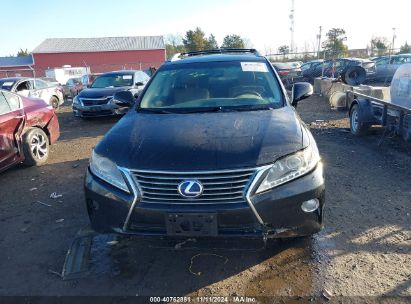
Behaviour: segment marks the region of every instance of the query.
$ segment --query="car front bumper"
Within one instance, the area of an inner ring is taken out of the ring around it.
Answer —
[[[120,107],[114,104],[109,103],[107,104],[99,105],[85,106],[78,104],[74,104],[72,105],[73,113],[76,117],[93,117],[112,116],[121,115],[125,114],[128,110],[128,108],[122,107]]]
[[[85,180],[85,193],[87,208],[93,229],[101,233],[116,233],[143,236],[168,236],[166,221],[166,217],[172,214],[213,214],[217,220],[217,237],[256,237],[279,238],[311,235],[321,230],[323,226],[323,220],[324,194],[325,190],[322,164],[320,163],[311,173],[263,193],[250,196],[249,206],[235,207],[197,206],[192,204],[188,206],[172,205],[154,207],[145,205],[137,201],[133,210],[131,210],[134,199],[133,195],[122,191],[95,176],[88,169]],[[319,208],[313,212],[304,212],[301,207],[302,203],[315,198],[319,201]]]

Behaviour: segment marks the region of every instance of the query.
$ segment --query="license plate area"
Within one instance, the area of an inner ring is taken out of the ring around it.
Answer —
[[[89,111],[93,112],[97,112],[102,110],[102,107],[100,106],[90,106],[89,109]]]
[[[217,236],[218,233],[217,218],[216,214],[207,213],[203,214],[186,214],[183,213],[179,214],[166,214],[166,227],[168,235],[177,236]]]

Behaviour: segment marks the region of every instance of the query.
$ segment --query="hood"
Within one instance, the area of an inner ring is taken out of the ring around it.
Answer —
[[[280,109],[262,111],[177,114],[148,114],[131,111],[111,129],[97,146],[95,150],[98,154],[107,157],[120,166],[132,169],[165,170],[210,170],[255,167],[274,162],[279,157],[302,149],[307,143],[299,118],[291,107],[285,107]]]
[[[112,96],[117,92],[127,90],[131,88],[129,87],[118,87],[114,88],[87,88],[81,91],[78,95],[79,98],[103,98],[108,96]]]

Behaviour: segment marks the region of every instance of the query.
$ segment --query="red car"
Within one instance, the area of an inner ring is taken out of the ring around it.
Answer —
[[[49,146],[57,141],[60,134],[58,119],[52,107],[48,105],[42,100],[23,97],[7,91],[0,90],[0,172],[18,163],[23,163],[28,166],[41,165],[47,161],[49,154]]]

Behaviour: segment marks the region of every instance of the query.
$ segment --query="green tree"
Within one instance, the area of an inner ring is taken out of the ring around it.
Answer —
[[[20,57],[29,56],[30,54],[27,49],[23,50],[21,47],[17,54],[17,57]]]
[[[211,33],[208,39],[207,38],[206,48],[209,49],[218,49],[218,44],[216,40],[214,35],[212,34]]]
[[[389,43],[387,38],[383,37],[375,37],[371,39],[371,50],[373,54],[376,52],[378,56],[382,56],[382,55],[386,54],[389,47]]]
[[[344,42],[346,39],[345,35],[346,33],[344,29],[340,28],[332,28],[327,32],[326,37],[327,35],[327,39],[323,44],[323,48],[325,52],[333,58],[334,58],[346,55],[348,49]]]
[[[187,31],[184,40],[183,38],[183,43],[187,51],[197,51],[204,50],[207,48],[209,41],[206,39],[205,34],[198,26],[194,31],[192,30]]]
[[[409,53],[411,53],[411,45],[408,44],[406,40],[405,44],[400,47],[400,54]]]
[[[185,47],[183,43],[181,35],[176,35],[170,34],[165,37],[166,50],[167,58],[169,59],[174,55],[177,53],[182,53],[186,51]]]
[[[289,46],[285,45],[283,45],[279,47],[278,50],[279,53],[285,56],[285,55],[290,53],[290,49]]]
[[[228,35],[224,38],[222,46],[222,48],[245,48],[245,44],[244,40],[241,36],[233,34],[232,35]]]

